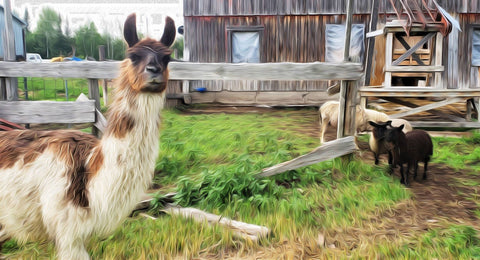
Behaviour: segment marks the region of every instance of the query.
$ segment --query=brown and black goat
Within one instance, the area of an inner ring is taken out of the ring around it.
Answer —
[[[402,132],[404,126],[402,125],[398,127],[392,127],[391,129],[387,129],[385,136],[386,148],[392,153],[393,159],[393,166],[399,165],[401,178],[400,182],[407,186],[409,185],[408,176],[409,170],[413,165],[414,173],[414,179],[417,177],[418,162],[424,162],[424,172],[423,179],[427,179],[427,171],[428,163],[433,153],[433,144],[430,136],[426,131],[420,130],[414,130],[407,133],[406,134]],[[406,169],[402,166],[406,163],[407,165]]]

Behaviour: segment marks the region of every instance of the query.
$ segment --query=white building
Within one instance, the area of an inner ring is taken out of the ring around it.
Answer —
[[[59,0],[11,0],[12,9],[23,18],[24,13],[26,8],[28,10],[30,26],[30,30],[34,30],[41,12],[44,7],[49,7],[59,13],[62,19],[64,28],[67,23],[72,34],[80,27],[94,21],[99,34],[108,33],[116,37],[122,37],[123,33],[123,24],[127,16],[134,12],[137,14],[137,29],[140,34],[154,38],[158,38],[162,35],[166,15],[173,18],[177,27],[183,24],[183,0],[113,0],[109,1],[95,0],[77,0],[73,1]]]

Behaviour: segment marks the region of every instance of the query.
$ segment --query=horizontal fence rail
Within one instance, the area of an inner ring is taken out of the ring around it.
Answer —
[[[361,64],[357,63],[326,63],[322,62],[304,63],[247,63],[238,64],[226,63],[202,63],[180,62],[170,62],[169,67],[171,80],[242,80],[246,79],[251,80],[357,80],[362,77],[363,71]],[[117,61],[110,62],[106,61],[95,62],[91,61],[77,62],[27,63],[29,62],[6,62],[0,62],[0,77],[42,77],[65,78],[111,79],[116,78],[119,72],[119,67],[121,62]]]
[[[17,123],[91,123],[95,122],[95,107],[94,100],[88,100],[80,102],[70,101],[61,102],[51,101],[4,101],[0,102],[0,118]]]

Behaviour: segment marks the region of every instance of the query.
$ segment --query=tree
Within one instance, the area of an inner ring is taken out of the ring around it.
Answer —
[[[25,9],[23,19],[25,21],[26,25],[26,31],[27,33],[31,31],[30,30],[29,25],[30,25],[28,9]]]
[[[177,37],[172,47],[172,49],[177,51],[177,53],[178,57],[173,57],[176,59],[183,59],[184,42],[184,38],[182,37]]]
[[[77,47],[78,56],[83,56],[84,58],[88,57],[93,57],[98,60],[99,57],[98,52],[98,45],[105,45],[106,43],[105,39],[99,34],[95,25],[92,21],[91,23],[83,26],[78,29],[75,34],[75,44]]]
[[[42,57],[49,58],[61,55],[67,55],[71,49],[71,39],[63,34],[61,29],[62,19],[53,9],[46,7],[48,8],[43,8],[40,14],[36,30],[32,33],[27,33],[26,42],[28,52],[38,52]]]

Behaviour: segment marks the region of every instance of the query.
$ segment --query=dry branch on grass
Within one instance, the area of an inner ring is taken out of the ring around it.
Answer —
[[[168,204],[165,209],[161,210],[161,211],[171,215],[179,215],[187,218],[191,218],[197,222],[201,223],[206,222],[211,225],[218,224],[227,228],[231,229],[234,233],[237,236],[254,241],[258,241],[262,237],[266,237],[271,231],[266,227],[250,224],[229,219],[228,218],[205,212],[198,209],[192,208],[184,208],[177,206],[173,204]],[[141,201],[137,206],[134,211],[146,210],[150,208],[150,204],[153,198],[147,198]],[[143,217],[155,220],[156,218],[144,213],[138,213]],[[164,196],[168,198],[172,198],[175,193],[170,193]]]
[[[162,211],[168,214],[175,215],[179,215],[187,218],[191,218],[197,222],[206,222],[212,225],[217,224],[221,225],[230,229],[239,237],[251,239],[253,241],[258,241],[262,237],[266,237],[271,231],[266,227],[246,223],[237,221],[224,217],[202,211],[198,209],[192,208],[184,208],[170,205]]]

